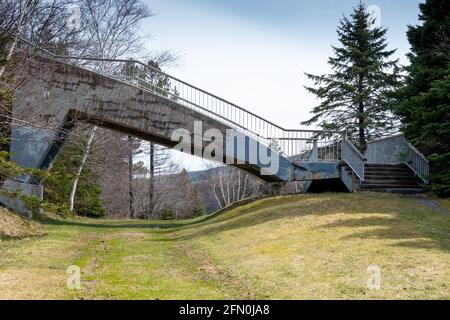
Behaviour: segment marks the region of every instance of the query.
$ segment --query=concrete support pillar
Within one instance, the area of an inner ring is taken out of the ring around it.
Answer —
[[[12,192],[17,192],[27,196],[35,197],[43,201],[43,189],[42,185],[35,185],[17,181],[8,180],[3,183],[2,189]],[[33,218],[32,217],[32,212],[27,207],[24,202],[19,199],[12,197],[10,197],[0,194],[0,202],[8,208],[29,219]]]
[[[37,128],[19,128],[12,128],[11,141],[11,161],[24,168],[39,168],[51,145],[54,139],[54,132],[50,130],[46,130]],[[8,180],[4,182],[1,188],[8,192],[19,193],[24,196],[35,197],[43,201],[43,187],[29,175],[23,175],[12,180]],[[0,194],[0,203],[19,214],[31,219],[33,213],[27,207],[25,203],[19,199]]]

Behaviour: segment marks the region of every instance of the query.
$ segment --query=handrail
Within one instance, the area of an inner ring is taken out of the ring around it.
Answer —
[[[367,142],[368,145],[371,144],[377,143],[398,137],[404,135],[404,133],[400,132],[397,133],[389,136],[387,136],[381,137]]]
[[[429,164],[429,161],[423,153],[421,152],[413,145],[407,140],[406,141],[406,136],[405,138],[405,142],[412,151],[418,156],[422,158],[425,162]]]
[[[429,160],[415,147],[408,141],[406,139],[404,133],[399,133],[393,136],[380,139],[368,143],[368,148],[366,152],[366,156],[368,159],[369,163],[376,164],[406,164],[418,177],[422,179],[424,183],[428,183],[429,167]]]
[[[347,164],[357,176],[361,182],[365,182],[365,162],[366,160],[359,150],[348,140],[344,139],[342,142],[342,160],[346,162]]]
[[[429,183],[428,177],[430,173],[430,169],[429,160],[414,146],[410,142],[406,140],[406,137],[404,137],[404,141],[406,146],[412,153],[408,153],[408,158],[405,164],[413,170],[416,175],[422,179],[425,184]]]

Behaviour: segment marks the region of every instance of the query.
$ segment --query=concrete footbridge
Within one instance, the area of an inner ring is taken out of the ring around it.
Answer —
[[[267,182],[278,182],[328,180],[339,180],[353,193],[356,185],[364,182],[368,155],[362,155],[351,143],[344,132],[286,129],[226,100],[163,72],[159,68],[134,60],[117,60],[58,56],[41,49],[39,55],[32,56],[32,63],[28,63],[24,78],[24,85],[17,97],[13,106],[14,117],[20,119],[24,125],[12,127],[11,159],[21,166],[48,170],[57,157],[65,140],[77,121],[83,121],[121,132],[168,147],[237,167]],[[404,139],[389,150],[385,140],[374,141],[368,151],[374,163],[393,164],[407,163],[415,175],[425,180],[428,168],[424,157]],[[20,177],[13,181],[6,182],[5,187],[41,197],[42,187],[31,177]],[[407,156],[404,161],[396,160],[395,155],[406,150]],[[11,206],[15,205],[3,197],[0,201]],[[19,59],[26,59],[26,55],[18,55]],[[386,151],[393,154],[386,158]],[[378,156],[383,153],[383,160]]]

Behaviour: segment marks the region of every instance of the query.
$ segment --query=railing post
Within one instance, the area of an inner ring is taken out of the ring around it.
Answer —
[[[343,141],[347,141],[348,139],[348,129],[345,129],[342,133],[342,137]]]
[[[312,161],[318,161],[318,141],[319,140],[315,139],[313,144],[313,148],[311,158]]]
[[[342,130],[342,140],[340,144],[341,145],[340,152],[340,158],[338,154],[338,159],[344,160],[343,151],[343,150],[345,147],[345,142],[347,141],[348,137],[348,131],[346,128],[343,132]]]

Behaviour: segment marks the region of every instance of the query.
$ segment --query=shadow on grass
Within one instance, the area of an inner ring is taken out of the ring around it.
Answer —
[[[321,225],[320,228],[362,228],[367,229],[364,231],[354,232],[350,235],[342,237],[341,239],[355,239],[394,240],[393,246],[408,248],[425,249],[440,249],[450,251],[450,219],[444,217],[437,214],[418,209],[416,212],[404,212],[393,211],[391,217],[366,217],[358,219],[345,219],[332,223]]]
[[[207,224],[196,230],[191,227],[186,228],[187,233],[174,239],[185,240],[215,234],[230,230],[250,227],[279,219],[312,216],[316,217],[341,213],[346,213],[345,218],[337,221],[319,226],[316,230],[325,229],[346,228],[352,230],[351,235],[345,236],[341,239],[381,239],[394,240],[393,246],[405,247],[421,249],[428,248],[435,248],[450,251],[450,219],[425,207],[417,205],[414,199],[388,195],[361,194],[357,195],[326,195],[280,198],[261,201],[236,210]],[[301,223],[300,220],[292,220],[292,223]],[[357,219],[353,214],[359,214]]]

